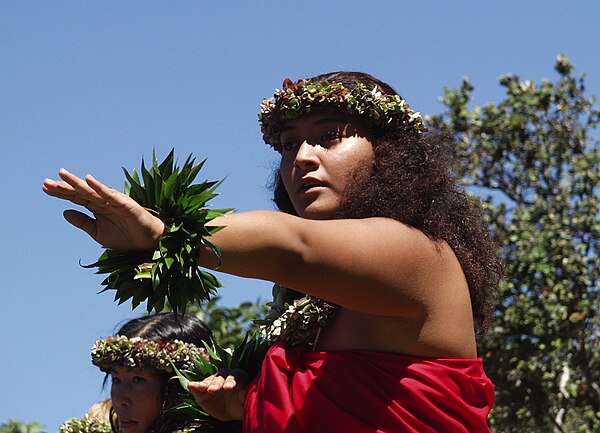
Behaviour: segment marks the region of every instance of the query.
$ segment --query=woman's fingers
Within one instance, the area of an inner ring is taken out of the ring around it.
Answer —
[[[226,377],[222,387],[225,390],[232,390],[236,388],[238,384],[238,379],[234,376],[231,375]]]
[[[202,408],[216,418],[222,420],[240,420],[243,416],[243,410],[246,392],[244,385],[246,374],[241,370],[236,370],[223,371],[210,376],[199,382],[192,382],[188,383],[188,389]]]
[[[68,200],[72,196],[76,194],[74,190],[70,185],[63,181],[57,181],[50,179],[45,179],[42,188],[44,192],[52,196]]]
[[[78,192],[73,189],[69,184],[63,181],[59,182],[49,179],[45,179],[43,185],[42,190],[47,194],[53,197],[69,201],[77,205],[86,206],[90,205],[90,200],[86,198],[81,197]]]
[[[80,199],[88,200],[90,203],[94,203],[98,204],[106,202],[103,198],[82,179],[64,169],[59,169],[59,175],[62,180],[71,186],[78,197]]]
[[[217,374],[218,375],[213,375],[206,378],[200,382],[197,382],[197,387],[192,387],[200,392],[217,393],[222,389],[225,382],[225,378]]]
[[[108,187],[88,174],[84,180],[64,169],[58,170],[62,181],[57,181],[49,179],[45,179],[42,187],[43,191],[49,195],[72,202],[85,207],[92,212],[105,214],[108,208],[112,206],[116,208],[120,208],[126,205],[128,197],[114,189]]]
[[[129,196],[107,186],[90,175],[83,179],[64,169],[59,169],[60,180],[45,179],[42,188],[48,195],[63,199],[84,207],[93,214],[93,218],[80,212],[70,210],[65,212],[64,216],[68,222],[84,231],[104,247],[119,250],[154,250],[164,231],[164,225],[161,220],[149,212]]]
[[[230,374],[226,375],[218,373],[217,374],[210,376],[199,382],[192,382],[188,385],[191,385],[190,390],[195,391],[212,393],[217,393],[222,390],[229,391],[234,390],[240,383],[236,375]]]
[[[86,184],[102,199],[104,203],[113,206],[120,207],[126,204],[127,196],[112,188],[108,187],[101,182],[96,179],[91,175],[87,175],[85,179]]]
[[[50,179],[45,179],[42,188],[45,193],[51,196],[70,201],[76,204],[87,207],[91,206],[102,207],[106,205],[106,201],[81,179],[64,169],[60,169],[59,175],[62,180],[58,181]]]

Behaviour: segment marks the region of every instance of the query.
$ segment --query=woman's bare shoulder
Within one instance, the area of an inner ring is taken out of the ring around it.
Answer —
[[[432,240],[420,231],[395,220],[384,218],[315,221],[306,221],[302,224],[301,233],[297,238],[299,243],[298,262],[286,275],[281,283],[350,308],[360,308],[373,314],[407,314],[422,305],[432,295],[428,287],[442,280],[449,275],[455,280],[462,275],[460,266],[450,247],[445,242]]]

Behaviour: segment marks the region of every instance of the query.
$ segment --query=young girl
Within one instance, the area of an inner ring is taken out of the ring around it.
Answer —
[[[290,289],[290,300],[307,295],[301,300],[303,307],[275,321],[282,339],[269,350],[259,377],[246,386],[236,375],[216,375],[189,386],[200,404],[219,419],[244,419],[245,432],[379,432],[488,431],[486,419],[493,401],[493,388],[476,353],[475,334],[485,331],[492,317],[494,292],[501,270],[495,245],[487,238],[476,203],[458,188],[451,172],[447,148],[426,135],[422,120],[390,86],[365,73],[338,72],[293,82],[288,78],[273,99],[264,100],[259,116],[265,141],[282,155],[274,189],[275,201],[283,212],[263,211],[242,212],[215,219],[212,224],[225,227],[209,239],[222,251],[221,266],[209,250],[201,251],[197,264],[240,276],[265,279]],[[61,181],[45,180],[44,192],[86,207],[96,218],[74,211],[65,211],[65,218],[104,246],[119,250],[154,249],[165,225],[129,198],[89,176],[83,180],[61,169]],[[299,336],[292,321],[306,311],[311,311]],[[243,409],[240,396],[246,395]]]
[[[121,327],[115,336],[97,341],[92,350],[92,362],[107,374],[111,382],[110,422],[113,432],[134,433],[174,432],[194,428],[188,421],[173,417],[166,411],[181,402],[180,397],[182,390],[178,380],[170,380],[174,375],[172,364],[179,368],[189,368],[192,364],[192,359],[205,355],[203,343],[212,342],[212,332],[201,320],[189,315],[176,315],[172,313],[162,313],[131,320]]]

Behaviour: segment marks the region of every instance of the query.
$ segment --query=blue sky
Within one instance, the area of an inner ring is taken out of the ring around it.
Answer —
[[[80,175],[90,173],[117,189],[123,186],[122,166],[132,170],[155,149],[161,159],[173,147],[182,162],[191,152],[199,159],[208,158],[200,177],[214,181],[226,177],[214,206],[242,209],[271,209],[266,180],[278,159],[262,142],[256,117],[261,98],[271,95],[285,77],[298,78],[339,69],[366,71],[392,84],[417,111],[435,114],[443,109],[437,99],[446,87],[456,87],[464,75],[475,85],[474,104],[500,100],[502,91],[496,80],[504,73],[514,73],[529,79],[556,78],[552,68],[556,54],[565,53],[580,72],[588,72],[587,87],[590,95],[600,95],[600,4],[596,1],[399,1],[290,1],[254,0],[222,2],[190,1],[105,1],[101,2],[0,0],[0,145],[2,150],[0,230],[0,292],[1,296],[0,335],[0,424],[13,417],[26,422],[40,421],[53,433],[65,419],[83,415],[91,404],[107,395],[101,390],[102,374],[89,362],[89,350],[95,339],[112,334],[119,323],[144,313],[112,302],[112,294],[98,294],[102,277],[77,265],[94,261],[102,250],[82,233],[70,227],[61,217],[68,204],[46,197],[41,191],[42,181],[64,167]],[[226,287],[221,294],[226,305],[269,297],[271,283],[220,276]]]

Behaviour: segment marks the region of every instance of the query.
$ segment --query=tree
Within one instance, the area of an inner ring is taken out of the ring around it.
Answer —
[[[194,304],[188,307],[187,312],[198,317],[206,323],[213,332],[216,342],[224,348],[233,349],[241,344],[247,332],[258,331],[259,327],[253,324],[253,320],[264,317],[268,309],[266,302],[262,302],[258,300],[254,303],[247,301],[233,307],[226,307],[219,305],[220,296],[215,296],[200,307]]]
[[[14,419],[10,419],[7,423],[0,424],[0,433],[42,433],[44,426],[37,422],[28,423],[24,423],[18,420]]]
[[[600,112],[594,97],[585,97],[585,75],[574,77],[572,63],[562,54],[556,59],[557,82],[542,80],[540,84],[511,75],[502,76],[499,80],[507,95],[500,103],[469,108],[473,87],[466,78],[458,89],[446,89],[441,101],[447,108],[443,114],[431,117],[428,122],[432,130],[448,136],[459,154],[456,171],[467,187],[482,196],[486,217],[494,237],[501,246],[508,277],[501,285],[493,330],[478,343],[487,371],[496,387],[496,402],[489,422],[495,432],[585,432],[600,431],[600,352],[599,287],[600,259],[598,252],[600,227],[598,206],[600,193],[600,147],[594,133],[600,119]]]

